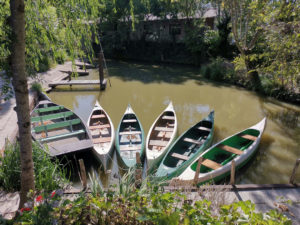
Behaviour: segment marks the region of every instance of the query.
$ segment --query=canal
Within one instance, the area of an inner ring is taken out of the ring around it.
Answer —
[[[86,121],[97,99],[110,116],[116,129],[129,102],[142,123],[146,136],[152,123],[167,105],[169,101],[173,101],[178,120],[178,134],[180,134],[207,115],[213,108],[215,111],[215,126],[214,143],[224,138],[255,124],[267,115],[267,125],[258,152],[253,159],[243,170],[238,173],[237,183],[241,184],[250,183],[257,184],[280,183],[288,183],[296,159],[300,157],[300,107],[280,102],[271,98],[266,98],[238,87],[210,81],[203,78],[199,68],[181,66],[157,65],[128,62],[109,61],[108,65],[110,81],[105,91],[100,92],[98,86],[84,87],[59,87],[49,94],[53,102],[63,105],[74,111]],[[98,171],[99,164],[89,154],[87,163],[89,172],[93,170]],[[77,79],[98,79],[98,73],[95,69],[88,77],[80,77]],[[107,184],[110,177],[99,172],[103,183]],[[116,160],[114,158],[113,170],[114,174],[117,169]],[[300,171],[298,170],[295,181],[300,182]]]

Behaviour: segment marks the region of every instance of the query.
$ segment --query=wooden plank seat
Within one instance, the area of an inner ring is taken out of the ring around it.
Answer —
[[[197,129],[206,131],[210,132],[211,130],[211,129],[206,127],[200,126],[201,127],[197,127]]]
[[[52,107],[39,108],[34,110],[35,113],[41,113],[55,111],[64,109],[64,106],[50,106]]]
[[[99,114],[97,115],[93,115],[92,114],[91,119],[98,119],[107,117],[103,114]]]
[[[163,147],[167,145],[168,143],[168,141],[156,140],[150,140],[149,143],[149,145],[162,146]]]
[[[133,123],[138,121],[135,119],[125,119],[121,122],[128,123]]]
[[[51,114],[47,115],[32,117],[31,120],[32,124],[34,122],[46,121],[48,120],[59,119],[66,118],[75,114],[71,111],[66,111],[64,112]]]
[[[174,128],[160,127],[155,127],[154,130],[157,131],[173,132]]]
[[[101,125],[95,125],[89,126],[90,131],[91,130],[102,129],[106,128],[110,128],[110,125],[108,124],[105,124]]]
[[[254,141],[258,138],[257,137],[252,135],[246,134],[239,134],[239,136],[245,139],[252,140],[250,141]]]
[[[175,117],[173,116],[166,116],[166,115],[162,117],[162,119],[169,120],[175,120]]]
[[[184,141],[199,145],[202,145],[205,140],[204,139],[200,140],[200,141],[189,138],[184,138]]]
[[[243,154],[243,151],[240,150],[236,148],[226,145],[221,144],[217,146],[219,148],[226,151],[239,155]]]
[[[174,132],[166,131],[160,131],[157,136],[157,137],[162,138],[171,138],[171,137],[173,133]]]
[[[120,145],[120,150],[123,151],[134,151],[141,150],[141,145],[134,145],[130,146],[126,145]]]
[[[111,137],[101,137],[93,139],[93,143],[96,144],[110,142],[111,141]]]
[[[205,159],[203,160],[201,165],[203,165],[214,170],[215,170],[222,167],[222,165],[216,162],[209,159]]]
[[[74,125],[82,123],[80,119],[72,119],[74,120],[69,120],[61,122],[53,123],[54,124],[49,124],[45,125],[37,126],[33,128],[36,133],[43,132],[44,130],[47,134],[47,130],[48,131],[56,129],[65,127]]]
[[[179,154],[177,153],[172,153],[171,156],[179,159],[187,161],[189,158],[188,156]]]
[[[119,132],[119,135],[137,135],[143,133],[140,131],[126,131],[122,132]]]
[[[39,139],[39,141],[44,142],[54,141],[56,140],[63,139],[75,136],[81,134],[85,133],[85,130],[81,129],[83,130],[79,130],[68,133],[52,136],[44,138]]]

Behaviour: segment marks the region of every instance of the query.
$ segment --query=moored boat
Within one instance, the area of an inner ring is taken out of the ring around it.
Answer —
[[[106,171],[108,166],[109,161],[112,157],[112,154],[114,146],[115,133],[113,124],[109,116],[106,112],[101,106],[97,100],[95,104],[95,105],[88,119],[88,127],[92,136],[93,146],[93,152],[99,161],[102,163],[104,171]]]
[[[169,149],[158,168],[155,174],[155,180],[168,180],[181,174],[189,165],[196,158],[206,149],[211,145],[213,137],[214,125],[214,111],[211,111],[209,115],[205,118],[190,128],[177,139],[172,145]]]
[[[247,163],[251,159],[255,152],[258,148],[265,126],[266,122],[266,118],[260,121],[260,122],[253,126],[235,134],[217,143],[207,150],[200,155],[202,158],[202,162],[200,168],[200,172],[197,178],[195,178],[197,183],[201,184],[212,181],[216,182],[224,178],[230,174],[231,168],[231,163],[233,160],[235,161],[236,169],[238,169]],[[179,176],[178,175],[178,180],[190,180],[194,179],[198,163],[198,159],[195,159],[191,165]]]
[[[160,114],[152,125],[148,133],[146,141],[146,154],[148,166],[149,170],[154,170],[151,168],[156,168],[159,164],[174,140],[176,136],[177,130],[177,119],[175,111],[171,101],[164,111]]]
[[[144,139],[144,132],[141,124],[138,118],[129,104],[121,120],[117,130],[116,135],[115,143],[117,152],[123,165],[127,167],[132,167],[136,165],[136,152],[139,152],[142,159],[144,156],[144,150],[145,146]]]
[[[31,113],[31,125],[32,135],[33,139],[43,144],[48,144],[48,153],[52,156],[57,156],[65,154],[72,153],[83,150],[90,149],[93,145],[91,139],[91,135],[87,129],[85,124],[80,117],[70,110],[61,105],[58,105],[48,100],[43,100],[38,103]]]

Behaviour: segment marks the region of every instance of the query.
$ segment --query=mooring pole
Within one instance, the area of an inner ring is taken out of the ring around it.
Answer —
[[[235,184],[235,162],[236,161],[232,160],[231,167],[231,173],[230,180],[230,184],[233,185]]]
[[[288,183],[293,184],[294,184],[295,175],[298,167],[299,167],[300,162],[300,158],[299,157],[296,161],[295,165],[293,169],[292,174],[290,178],[290,182]]]
[[[106,86],[106,80],[104,78],[104,69],[103,60],[104,58],[103,53],[104,52],[100,51],[99,56],[99,76],[100,86],[100,90],[105,90]]]
[[[141,183],[142,175],[141,162],[140,153],[138,152],[136,152],[136,164],[135,179],[135,185],[136,187],[140,187]]]
[[[84,191],[87,187],[87,183],[86,172],[84,163],[83,159],[79,159],[80,170],[81,178],[82,183]]]

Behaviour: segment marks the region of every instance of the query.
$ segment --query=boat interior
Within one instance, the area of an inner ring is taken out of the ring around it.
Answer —
[[[206,173],[219,168],[225,165],[230,162],[236,157],[242,154],[244,150],[248,149],[251,144],[256,140],[259,135],[260,131],[253,129],[248,129],[224,141],[213,148],[202,156],[204,159],[201,165],[200,173]],[[195,172],[197,167],[198,162],[195,162],[191,167]]]
[[[133,114],[126,114],[123,118],[120,128],[119,133],[119,140],[120,154],[122,158],[131,159],[135,159],[136,155],[136,152],[140,152],[142,147],[142,133],[141,128],[137,119],[135,115]]]
[[[175,116],[173,112],[167,111],[166,113],[165,111],[157,121],[150,135],[148,146],[148,149],[151,150],[161,151],[165,149],[165,148],[168,144],[173,134],[175,126]]]
[[[211,131],[213,124],[211,121],[203,120],[198,123],[185,133],[176,143],[169,152],[163,163],[167,166],[170,167],[177,167],[192,157],[199,149],[207,139],[207,138]]]

